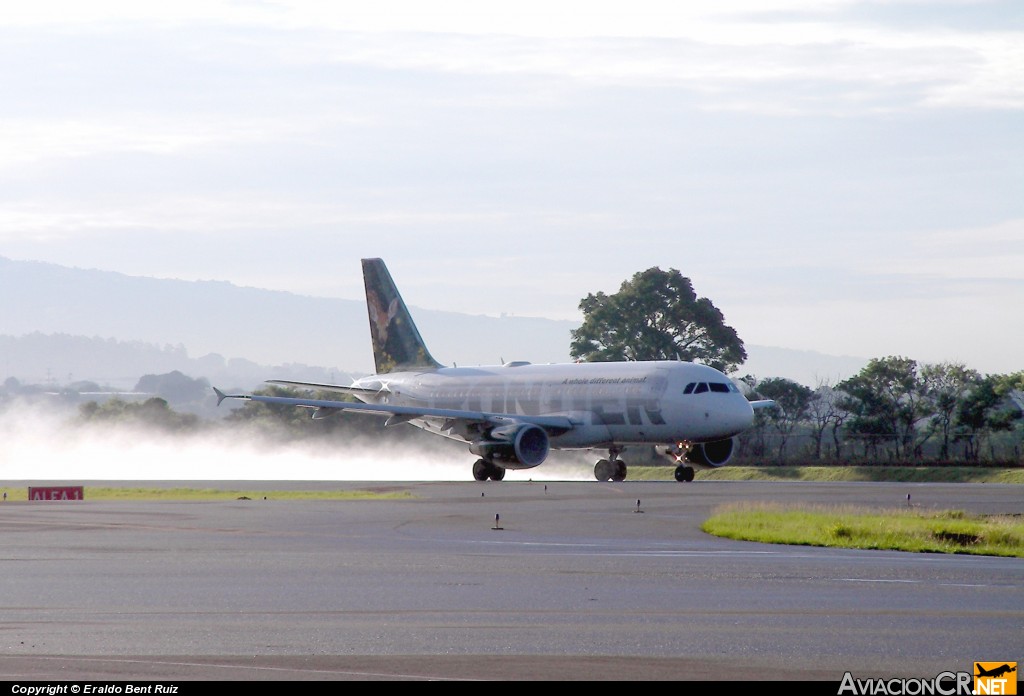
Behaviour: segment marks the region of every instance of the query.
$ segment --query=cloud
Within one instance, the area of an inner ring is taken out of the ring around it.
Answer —
[[[828,113],[929,108],[1024,108],[1024,86],[1018,78],[1024,52],[1021,31],[959,26],[927,6],[908,3],[904,14],[919,17],[917,24],[898,23],[883,12],[853,12],[872,4],[837,2],[718,3],[707,8],[659,2],[631,3],[627,11],[613,3],[506,3],[498,7],[451,1],[431,4],[429,13],[416,3],[390,2],[366,10],[343,4],[312,2],[242,3],[187,3],[154,13],[130,3],[88,3],[87,9],[54,1],[6,18],[41,37],[55,30],[59,35],[100,36],[114,49],[123,42],[149,36],[156,55],[177,56],[184,67],[231,71],[273,64],[273,70],[310,68],[302,80],[308,86],[315,71],[345,65],[385,71],[560,79],[584,86],[643,86],[691,90],[705,108],[770,113]],[[131,73],[143,66],[129,63],[118,67]],[[86,69],[94,57],[79,55]],[[166,80],[166,70],[151,77]]]
[[[1024,44],[1010,3],[824,2],[629,3],[432,3],[334,4],[310,2],[184,2],[156,11],[133,2],[60,3],[42,0],[0,17],[0,80],[5,107],[0,124],[0,250],[4,255],[160,277],[207,279],[336,297],[358,297],[357,258],[387,255],[420,306],[475,313],[577,317],[576,305],[588,292],[613,291],[633,273],[655,265],[680,268],[748,336],[789,337],[785,345],[823,349],[828,331],[789,315],[854,298],[860,302],[844,353],[874,354],[872,317],[892,302],[961,296],[1008,313],[1020,268],[1019,113],[1024,106]],[[932,319],[932,343],[941,343],[944,306],[937,300],[911,309]],[[988,325],[977,330],[978,343],[1005,345],[1004,335]],[[776,311],[801,331],[776,331]]]
[[[871,273],[898,275],[922,279],[932,279],[932,285],[953,281],[970,281],[976,284],[1002,285],[1008,282],[1024,292],[1024,219],[1014,219],[987,226],[935,231],[917,234],[910,239],[910,247],[906,256],[870,258],[861,269]]]

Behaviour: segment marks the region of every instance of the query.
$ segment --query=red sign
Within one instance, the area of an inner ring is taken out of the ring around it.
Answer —
[[[28,487],[28,496],[30,501],[45,500],[59,501],[76,500],[84,500],[84,486],[56,486],[54,487]]]

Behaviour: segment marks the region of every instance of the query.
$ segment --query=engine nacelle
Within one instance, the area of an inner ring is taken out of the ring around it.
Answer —
[[[545,461],[550,449],[547,432],[537,425],[526,424],[522,425],[503,426],[492,430],[490,434],[493,439],[472,442],[469,449],[473,453],[506,469],[523,469],[536,467]]]
[[[725,440],[696,444],[691,448],[686,457],[691,463],[714,467],[718,467],[727,463],[732,455],[734,447],[734,440],[731,438]]]

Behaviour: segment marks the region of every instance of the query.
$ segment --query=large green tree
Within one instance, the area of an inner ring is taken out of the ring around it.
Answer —
[[[814,391],[807,387],[789,379],[778,377],[758,382],[756,393],[759,397],[775,400],[775,408],[765,409],[767,419],[779,434],[778,460],[783,460],[787,442],[790,436],[799,424],[806,421]]]
[[[629,280],[623,282],[618,292],[609,296],[604,293],[590,294],[580,302],[579,308],[585,314],[581,327],[573,331],[570,353],[574,358],[592,362],[626,360],[681,360],[701,362],[726,372],[733,372],[747,357],[744,346],[736,331],[725,323],[723,315],[708,298],[698,298],[690,280],[674,269],[665,271],[655,267],[636,274]]]
[[[1022,418],[1024,405],[1024,371],[1007,375],[988,375],[978,380],[964,398],[959,402],[956,417],[956,434],[955,441],[965,443],[965,459],[978,461],[984,443],[993,433],[1011,431]]]
[[[928,427],[941,437],[940,459],[950,458],[950,443],[955,434],[955,422],[957,413],[970,391],[982,380],[978,372],[968,368],[961,363],[942,363],[922,365],[920,373],[925,395],[930,401],[933,415]]]
[[[916,426],[922,415],[921,405],[923,400],[916,361],[903,357],[892,356],[873,360],[858,374],[840,383],[837,387],[851,397],[843,403],[853,415],[847,425],[848,432],[864,441],[866,453],[869,449],[876,454],[879,444],[890,443],[894,445],[896,458],[901,459],[911,452],[915,443]]]

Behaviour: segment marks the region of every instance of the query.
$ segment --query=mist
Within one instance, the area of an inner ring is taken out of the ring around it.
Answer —
[[[215,481],[247,480],[292,481],[472,481],[472,467],[475,457],[463,446],[438,438],[436,445],[380,445],[364,439],[343,448],[320,441],[281,442],[244,425],[219,424],[213,431],[200,434],[168,434],[138,427],[79,424],[73,410],[43,408],[38,405],[14,405],[0,413],[0,478],[6,481],[35,480],[82,481],[94,480]],[[592,480],[592,474],[583,457],[554,452],[547,462],[533,469],[507,472],[505,481]]]

